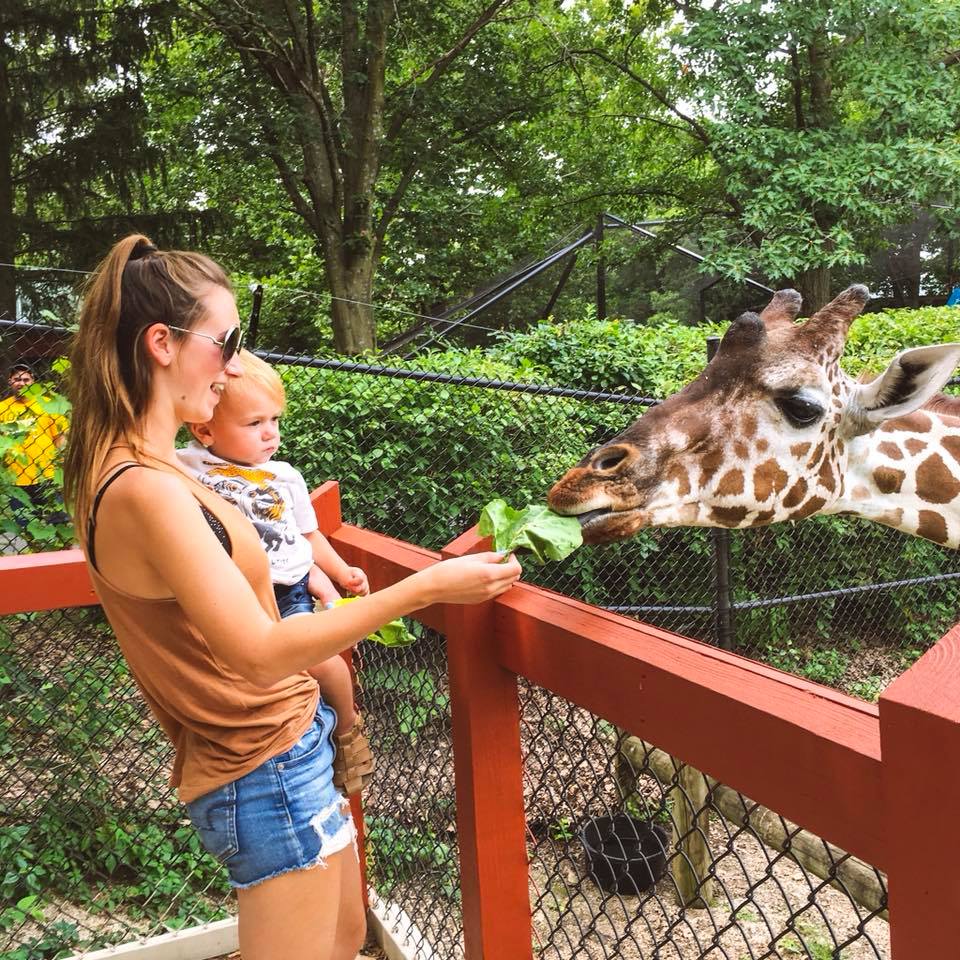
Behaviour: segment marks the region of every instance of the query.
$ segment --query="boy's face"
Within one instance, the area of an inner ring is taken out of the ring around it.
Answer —
[[[230,398],[226,407],[218,407],[213,419],[207,423],[195,426],[194,433],[216,456],[245,465],[256,465],[267,461],[277,452],[280,442],[279,421],[283,406],[259,388],[248,388],[240,398]]]

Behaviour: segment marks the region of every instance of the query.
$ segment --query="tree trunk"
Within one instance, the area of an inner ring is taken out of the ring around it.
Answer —
[[[326,260],[328,279],[332,296],[331,307],[332,324],[337,352],[352,355],[376,350],[376,331],[372,305],[372,281],[373,267],[372,258],[349,270],[338,269],[336,264],[332,269],[329,255]]]
[[[17,232],[14,213],[13,170],[13,138],[10,121],[10,100],[9,79],[7,71],[8,49],[4,41],[0,37],[0,263],[14,264],[17,244]],[[0,317],[7,316],[16,320],[16,277],[14,268],[0,266]]]
[[[831,300],[831,268],[827,266],[821,266],[808,269],[797,276],[795,282],[796,287],[803,297],[803,315],[811,315]]]

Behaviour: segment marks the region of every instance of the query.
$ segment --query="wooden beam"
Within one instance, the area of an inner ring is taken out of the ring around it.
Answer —
[[[99,601],[93,589],[82,552],[77,548],[67,550],[20,555],[0,558],[0,615],[96,605]]]

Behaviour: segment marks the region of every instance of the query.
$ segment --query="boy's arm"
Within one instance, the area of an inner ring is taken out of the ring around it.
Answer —
[[[304,535],[310,544],[315,564],[336,583],[358,595],[363,595],[369,592],[369,587],[366,576],[360,568],[350,567],[336,552],[324,535],[318,530],[314,530]]]

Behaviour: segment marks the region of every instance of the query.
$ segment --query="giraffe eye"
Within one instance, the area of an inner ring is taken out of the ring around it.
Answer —
[[[794,395],[775,398],[775,402],[781,411],[792,424],[799,427],[808,427],[823,417],[824,409],[815,402]]]

